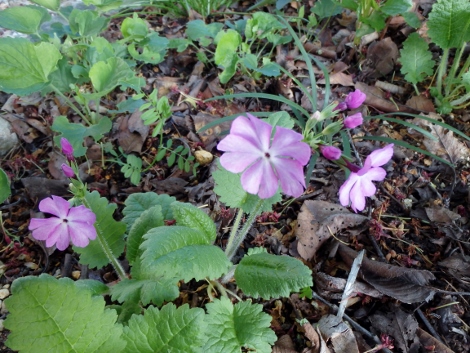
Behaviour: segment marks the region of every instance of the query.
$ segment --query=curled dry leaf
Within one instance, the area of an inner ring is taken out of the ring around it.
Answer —
[[[441,126],[419,118],[414,118],[412,123],[427,130],[436,137],[436,140],[432,140],[426,137],[423,139],[423,143],[428,151],[453,163],[455,163],[462,159],[466,158],[470,155],[470,151],[463,142],[459,141],[454,135],[452,131],[448,130]],[[442,120],[439,115],[431,113],[430,112],[429,117],[437,120]]]
[[[326,341],[330,341],[334,349],[334,352],[338,352],[359,353],[359,351],[355,337],[353,332],[351,328],[345,323],[335,315],[327,315],[322,317],[318,323],[318,327],[321,333],[322,338]]]
[[[272,353],[297,353],[297,351],[291,337],[287,334],[282,336],[278,339],[273,347]]]
[[[456,276],[460,278],[464,276],[470,277],[470,256],[467,256],[456,253],[454,253],[451,257],[439,262],[438,265],[446,268],[450,272]]]
[[[430,112],[435,113],[435,107],[433,102],[431,99],[427,98],[423,95],[418,95],[420,96],[414,96],[407,100],[406,105],[416,110],[429,113]]]
[[[298,241],[297,250],[302,258],[309,261],[315,254],[322,244],[333,234],[346,229],[358,226],[368,218],[351,212],[345,208],[338,205],[324,201],[313,200],[306,200],[302,206],[298,218],[298,226],[296,230],[296,234]]]
[[[341,294],[334,294],[337,293],[341,293],[344,291],[346,284],[346,280],[342,278],[334,277],[326,274],[322,272],[317,272],[314,276],[316,288],[321,295],[326,297],[330,299],[341,299]],[[364,294],[370,297],[377,298],[382,298],[383,294],[378,291],[368,284],[360,281],[355,281],[353,288],[352,293],[359,293]]]
[[[397,45],[392,41],[390,37],[373,43],[367,49],[366,59],[363,63],[361,77],[364,78],[378,78],[382,76],[385,76],[393,71],[399,54]]]
[[[394,298],[408,304],[431,300],[435,292],[432,288],[427,286],[430,281],[435,279],[434,275],[430,272],[425,270],[418,270],[409,268],[405,268],[371,260],[364,258],[360,271],[360,276],[377,290],[383,294]],[[344,262],[350,266],[356,257],[357,252],[340,243],[338,250]]]
[[[415,318],[411,315],[406,313],[399,308],[391,305],[388,312],[379,312],[369,317],[369,319],[377,332],[385,333],[394,338],[394,345],[399,348],[405,353],[410,352],[416,352],[420,346],[416,335],[416,331],[418,327],[418,324]]]
[[[397,111],[417,114],[420,112],[412,108],[393,102],[389,99],[385,97],[385,92],[378,88],[379,87],[371,86],[361,82],[356,82],[355,88],[360,90],[366,94],[365,104],[374,107],[379,110],[383,112],[397,112]]]
[[[423,347],[433,347],[435,352],[444,353],[455,353],[452,350],[442,343],[435,337],[429,334],[429,333],[418,327],[417,331],[416,332],[418,339],[419,337],[420,342]]]
[[[115,132],[113,137],[118,140],[119,145],[122,147],[125,153],[135,152],[140,153],[142,149],[143,144],[147,137],[149,132],[149,126],[144,125],[143,121],[141,118],[142,112],[136,111],[130,116],[124,116],[119,118],[116,123],[117,127],[117,131]]]
[[[448,209],[441,206],[442,207],[433,207],[425,208],[426,214],[430,220],[430,221],[440,223],[451,223],[456,220],[461,218],[462,217],[458,214]]]

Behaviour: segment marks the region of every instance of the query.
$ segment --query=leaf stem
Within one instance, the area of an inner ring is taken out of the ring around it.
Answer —
[[[229,240],[226,248],[225,253],[228,259],[231,260],[235,254],[237,250],[245,238],[249,230],[253,224],[256,218],[260,212],[259,212],[263,204],[263,199],[260,198],[258,202],[241,229],[238,232],[239,225],[244,212],[243,209],[239,209],[238,213],[234,222],[233,228],[230,233]]]
[[[52,84],[50,84],[50,86],[56,94],[57,94],[63,99],[64,99],[69,106],[73,110],[89,125],[91,126],[92,125],[85,115],[73,104],[71,100],[67,97],[56,87]]]
[[[440,64],[438,70],[437,79],[437,83],[438,95],[441,96],[442,94],[442,85],[443,77],[445,73],[447,66],[448,59],[449,53],[449,49],[444,49]]]

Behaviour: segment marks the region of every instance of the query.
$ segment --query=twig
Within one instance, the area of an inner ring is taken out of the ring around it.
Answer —
[[[418,308],[417,307],[416,312],[428,330],[430,334],[440,342],[443,344],[444,344],[439,335],[434,328],[427,319],[426,317],[420,308]]]

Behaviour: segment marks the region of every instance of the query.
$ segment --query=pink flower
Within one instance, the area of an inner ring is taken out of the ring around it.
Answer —
[[[61,138],[60,143],[61,143],[62,153],[66,156],[68,161],[73,161],[74,159],[73,153],[74,153],[73,147],[70,143],[66,138]]]
[[[348,109],[355,109],[359,107],[364,102],[366,98],[366,94],[365,94],[361,91],[358,89],[353,92],[349,93],[347,97],[345,98],[344,103],[346,103]]]
[[[328,159],[331,160],[338,160],[341,156],[342,152],[339,148],[332,146],[327,146],[321,145],[320,148],[320,150],[323,156]]]
[[[342,111],[347,109],[348,108],[345,102],[342,102],[338,104],[334,110],[338,110]]]
[[[303,192],[305,185],[303,166],[307,164],[311,154],[311,150],[307,143],[301,142],[303,135],[282,127],[276,127],[274,137],[272,137],[273,126],[247,113],[248,118],[240,116],[233,121],[229,135],[218,144],[218,149],[225,152],[220,159],[222,166],[229,171],[235,173],[243,173],[241,177],[242,186],[247,193],[255,194],[264,199],[272,197],[276,192],[280,183],[283,192],[294,197],[300,196]]]
[[[361,113],[359,112],[357,113],[347,117],[344,119],[344,123],[345,127],[351,129],[355,128],[363,123],[363,118]]]
[[[389,144],[381,149],[375,150],[367,157],[363,167],[356,172],[352,172],[344,184],[340,187],[339,194],[340,203],[344,206],[351,204],[351,208],[356,212],[361,211],[365,208],[365,197],[371,196],[375,193],[376,188],[372,181],[382,181],[386,175],[386,171],[380,167],[388,162],[393,157],[393,144]]]
[[[73,169],[71,167],[64,163],[62,163],[61,168],[65,176],[71,178],[75,177],[75,173]]]
[[[32,232],[32,236],[38,240],[45,240],[48,248],[55,244],[58,250],[65,250],[69,245],[71,240],[76,247],[85,247],[89,244],[89,240],[94,240],[97,235],[95,227],[93,225],[96,220],[95,214],[89,209],[82,205],[75,207],[71,207],[68,201],[58,196],[52,196],[52,198],[43,199],[39,204],[39,210],[46,213],[49,213],[55,216],[47,219],[38,219],[34,218],[30,220],[29,228]]]

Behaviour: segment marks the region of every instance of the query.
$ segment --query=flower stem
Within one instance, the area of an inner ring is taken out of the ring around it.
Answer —
[[[225,253],[228,259],[231,260],[235,254],[237,250],[245,238],[249,230],[253,224],[256,218],[260,214],[260,210],[263,204],[263,199],[259,199],[258,202],[241,229],[237,232],[242,217],[244,212],[243,209],[239,209],[239,211],[234,222],[233,228],[230,233],[229,240],[226,248]]]
[[[92,125],[91,123],[83,113],[75,106],[71,100],[67,97],[56,87],[52,84],[50,84],[50,86],[57,95],[58,95],[63,99],[64,99],[71,109],[75,111],[86,123],[91,126]]]

